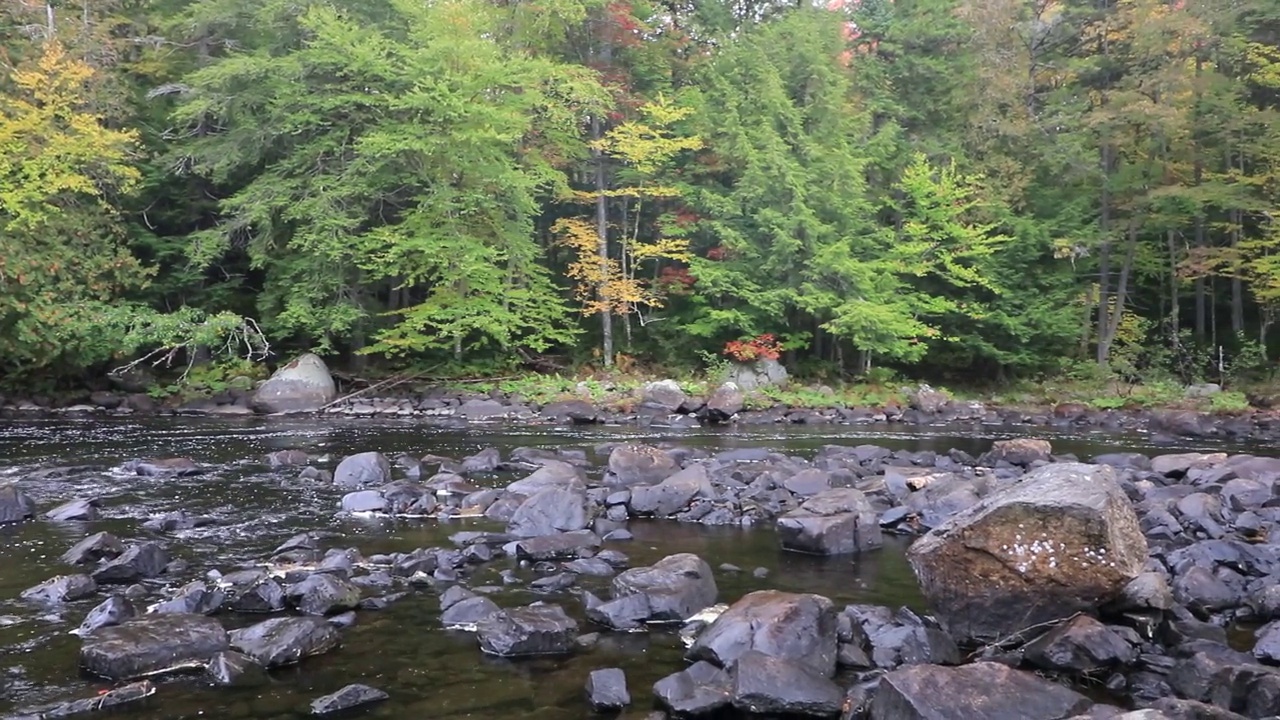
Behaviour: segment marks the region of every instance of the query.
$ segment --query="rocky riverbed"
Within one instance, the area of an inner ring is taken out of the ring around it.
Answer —
[[[1222,452],[1070,454],[1040,438],[980,441],[943,452],[847,441],[728,447],[627,438],[605,443],[512,443],[457,453],[425,432],[417,443],[433,452],[398,452],[410,435],[377,447],[348,442],[336,453],[286,431],[238,457],[237,446],[196,454],[177,425],[168,443],[153,427],[146,447],[174,449],[173,455],[125,456],[140,445],[123,435],[115,448],[99,444],[84,467],[14,464],[0,492],[0,520],[18,550],[4,553],[0,584],[14,595],[0,608],[6,701],[15,716],[58,716],[126,704],[145,717],[182,717],[216,708],[225,717],[264,718],[361,708],[372,717],[528,714],[578,718],[591,711],[682,716],[765,714],[884,718],[1265,718],[1280,712],[1280,546],[1271,534],[1280,516],[1280,459]]]

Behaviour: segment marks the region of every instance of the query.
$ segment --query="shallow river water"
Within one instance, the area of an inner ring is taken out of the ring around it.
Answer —
[[[802,426],[667,431],[621,427],[579,429],[429,426],[420,422],[343,419],[202,420],[186,418],[0,421],[0,482],[14,480],[46,510],[75,496],[100,498],[104,519],[93,523],[29,522],[0,528],[0,718],[50,702],[90,696],[111,686],[77,673],[78,638],[70,634],[101,596],[71,604],[54,614],[16,602],[21,590],[68,570],[57,557],[84,535],[106,529],[125,540],[149,535],[139,525],[151,515],[177,510],[218,517],[219,524],[163,537],[173,554],[191,561],[190,572],[165,582],[179,585],[215,568],[225,571],[265,557],[285,539],[309,529],[330,532],[325,547],[356,547],[366,554],[450,545],[448,536],[462,529],[499,529],[483,520],[385,520],[338,517],[339,488],[297,478],[297,468],[269,471],[257,461],[265,452],[294,448],[338,458],[358,451],[461,457],[491,446],[507,452],[518,446],[584,448],[615,441],[672,442],[708,448],[768,447],[807,457],[823,445],[873,443],[895,449],[980,452],[1006,432],[980,426],[921,428]],[[361,612],[339,650],[273,674],[270,686],[248,690],[212,689],[193,677],[164,680],[153,698],[124,712],[127,717],[151,720],[205,717],[265,720],[306,716],[310,700],[357,681],[387,690],[392,699],[361,714],[371,718],[473,718],[479,720],[579,718],[587,714],[582,685],[591,669],[615,666],[625,669],[633,699],[630,717],[643,717],[651,708],[652,682],[682,667],[683,648],[674,632],[604,635],[598,645],[569,657],[508,661],[482,656],[472,635],[440,629],[437,595],[418,591],[381,612]],[[635,567],[676,552],[694,552],[715,568],[729,562],[744,572],[715,571],[721,600],[730,602],[749,591],[767,588],[820,593],[837,602],[922,606],[900,540],[859,558],[822,559],[780,552],[772,529],[738,530],[657,521],[631,524],[634,540],[609,545],[627,554]],[[1113,451],[1172,452],[1140,436],[1039,434],[1053,439],[1055,452],[1087,457]],[[208,473],[190,478],[144,478],[112,471],[132,458],[186,456],[211,467]],[[519,605],[546,598],[515,588],[493,597],[501,606]],[[597,630],[584,621],[578,597],[550,597],[579,619],[582,632]],[[1221,449],[1276,454],[1266,448],[1233,447],[1201,441],[1177,449]],[[497,561],[468,584],[501,584],[496,573],[510,561]],[[608,581],[584,578],[582,585],[602,595]],[[495,475],[489,483],[503,486],[514,477]],[[261,618],[223,619],[240,626]],[[759,566],[770,571],[762,578],[751,572]]]

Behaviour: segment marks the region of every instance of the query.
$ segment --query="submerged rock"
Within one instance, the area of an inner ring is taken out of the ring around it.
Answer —
[[[560,606],[549,604],[534,604],[525,607],[512,609],[489,615],[477,623],[476,630],[481,650],[489,654],[505,657],[567,653],[573,650],[577,624]]]
[[[334,627],[320,618],[310,617],[285,617],[270,619],[244,629],[233,631],[230,635],[230,646],[269,668],[296,663],[305,658],[330,651],[340,645],[340,636]]]
[[[161,458],[133,460],[124,464],[121,469],[126,472],[141,476],[154,477],[182,477],[200,474],[202,470],[191,458],[179,457],[175,458]]]
[[[382,701],[389,699],[389,695],[383,691],[363,684],[351,684],[333,693],[314,700],[311,704],[311,714],[316,715],[324,715],[338,712]]]
[[[1018,484],[992,495],[927,534],[911,546],[908,556],[924,594],[945,626],[958,639],[991,640],[1013,636],[1033,626],[1092,611],[1120,596],[1126,585],[1145,570],[1148,548],[1129,500],[1117,484],[1113,468],[1070,463],[1046,466],[1029,474]]]
[[[978,662],[970,665],[950,667],[926,664],[907,666],[884,675],[881,679],[871,707],[871,720],[935,720],[941,718],[963,718],[967,720],[1063,720],[1087,711],[1094,704],[1088,698],[1060,684],[993,662]]]
[[[9,483],[0,485],[0,524],[13,523],[33,518],[36,512],[36,503],[28,496],[19,490],[16,484]]]
[[[93,697],[60,704],[41,712],[38,717],[42,719],[67,717],[103,711],[144,700],[157,692],[155,686],[151,681],[143,680],[106,691]]]
[[[228,650],[215,654],[206,665],[205,674],[211,684],[222,687],[234,687],[255,686],[264,684],[268,679],[263,667],[243,653]]]
[[[95,501],[84,499],[74,499],[63,504],[46,513],[45,516],[49,521],[58,522],[93,521],[99,519],[100,515]]]
[[[622,709],[631,703],[631,698],[627,688],[626,678],[623,670],[616,668],[597,669],[590,673],[586,685],[586,692],[589,704],[597,712]]]
[[[129,620],[121,624],[97,629],[85,636],[80,655],[81,666],[90,673],[115,680],[125,680],[184,668],[201,667],[215,654],[228,648],[228,634],[216,620],[205,616],[167,614],[146,616]]]
[[[813,594],[797,594],[774,590],[763,590],[746,595],[717,617],[695,641],[686,656],[691,660],[705,660],[726,668],[750,651],[760,652],[767,656],[784,659],[805,667],[826,678],[835,673],[837,653],[837,616],[832,602],[828,598]]]
[[[251,405],[256,411],[268,413],[317,411],[337,398],[336,385],[324,361],[315,354],[305,353],[279,369],[252,394]]]

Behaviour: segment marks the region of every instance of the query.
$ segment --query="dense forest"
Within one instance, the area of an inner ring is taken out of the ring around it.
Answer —
[[[4,0],[0,34],[0,371],[7,380],[95,373],[148,353],[243,356],[314,349],[342,364],[427,365],[496,372],[545,353],[605,367],[619,359],[690,368],[722,355],[726,344],[770,333],[795,371],[856,376],[883,366],[918,376],[994,378],[1077,372],[1175,373],[1192,382],[1234,363],[1265,364],[1280,306],[1280,3],[1275,0],[848,0],[822,4],[732,0]]]

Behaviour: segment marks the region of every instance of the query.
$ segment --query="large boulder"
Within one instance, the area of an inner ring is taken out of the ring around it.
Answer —
[[[356,609],[360,605],[361,593],[359,588],[347,581],[329,573],[317,573],[287,588],[285,594],[291,603],[301,612],[306,615],[325,616]]]
[[[312,617],[281,617],[269,619],[249,627],[232,632],[230,636],[230,646],[267,667],[277,667],[298,662],[304,658],[324,653],[337,647],[341,640],[336,629],[322,618]]]
[[[573,650],[577,624],[560,606],[552,604],[534,604],[487,615],[476,623],[476,631],[481,650],[489,654],[506,657],[569,653]]]
[[[536,537],[581,530],[587,527],[591,520],[586,494],[579,490],[553,487],[538,492],[525,499],[515,511],[508,524],[508,532],[517,537]]]
[[[881,547],[883,540],[877,514],[864,494],[854,488],[835,488],[822,491],[807,500],[799,507],[780,516],[775,523],[782,549],[821,555],[835,555],[859,552]]]
[[[22,592],[20,596],[22,600],[35,603],[53,605],[82,599],[95,593],[98,587],[95,581],[87,575],[76,574],[58,576]]]
[[[316,411],[337,399],[337,387],[324,361],[315,354],[306,353],[279,369],[252,394],[251,405],[256,410],[267,413]]]
[[[333,480],[334,484],[343,487],[358,487],[370,485],[382,485],[390,482],[392,478],[390,461],[380,452],[364,452],[344,458],[334,470]]]
[[[705,419],[712,423],[721,423],[726,422],[743,409],[745,402],[745,394],[742,387],[731,380],[720,385],[712,394],[708,400],[702,412]]]
[[[28,496],[19,490],[14,483],[0,485],[0,524],[19,522],[34,517],[36,513],[36,503]]]
[[[80,664],[89,673],[115,680],[125,680],[178,669],[203,667],[206,662],[217,653],[228,649],[228,635],[219,622],[206,616],[174,614],[156,614],[129,620],[117,625],[98,628],[85,636],[80,655]]]
[[[646,406],[672,413],[678,409],[689,399],[676,381],[668,380],[650,382],[645,385],[642,392],[642,403]]]
[[[1068,463],[1045,466],[1027,475],[1023,481],[990,496],[929,532],[912,546],[907,554],[924,594],[947,629],[958,639],[987,641],[1014,636],[1031,627],[1072,616],[1078,612],[1094,613],[1098,607],[1121,596],[1126,585],[1144,571],[1149,551],[1136,516],[1111,467]]]
[[[584,490],[583,474],[581,470],[573,465],[559,460],[545,460],[539,468],[529,475],[508,485],[506,489],[509,494],[527,497],[544,490],[556,488],[571,490]]]
[[[787,384],[789,377],[787,370],[778,360],[770,359],[763,359],[748,363],[735,363],[731,369],[727,379],[735,384],[744,391],[752,391],[767,387],[782,387]]]
[[[131,545],[120,555],[93,572],[93,580],[100,584],[129,584],[158,576],[165,571],[170,559],[168,553],[160,544],[153,542],[145,542]]]
[[[693,554],[683,553],[666,557],[651,566],[628,569],[612,580],[613,601],[604,605],[628,601],[630,596],[643,596],[647,615],[644,620],[655,622],[682,622],[715,602],[718,591],[711,569],[705,561]]]
[[[926,664],[907,666],[884,675],[881,679],[871,706],[871,720],[1062,720],[1086,712],[1093,704],[1088,698],[1058,683],[993,662],[979,662],[955,668]]]
[[[715,494],[706,467],[700,464],[693,464],[655,485],[642,485],[632,487],[628,506],[635,514],[667,517],[687,508],[692,500],[699,496],[709,498]]]
[[[752,650],[745,653],[735,662],[732,674],[731,704],[737,709],[752,716],[815,717],[833,717],[839,714],[843,706],[844,694],[840,687],[822,674],[804,664]]]
[[[94,563],[104,559],[115,558],[125,551],[125,546],[119,539],[107,532],[98,532],[83,539],[77,543],[59,558],[66,564],[75,565]]]
[[[774,590],[764,590],[747,594],[721,614],[697,638],[686,655],[692,660],[706,660],[727,669],[748,651],[758,651],[768,656],[791,661],[825,677],[831,677],[835,672],[837,656],[837,614],[829,598],[813,594],[797,594]]]
[[[993,467],[1000,463],[1005,463],[1018,466],[1026,467],[1037,461],[1049,461],[1052,451],[1051,443],[1047,440],[1031,438],[1015,438],[993,442],[992,448],[978,459],[978,463],[984,466]]]
[[[679,468],[675,460],[670,454],[652,446],[627,444],[615,447],[610,453],[608,464],[613,484],[622,485],[650,484],[658,482],[674,474]]]

